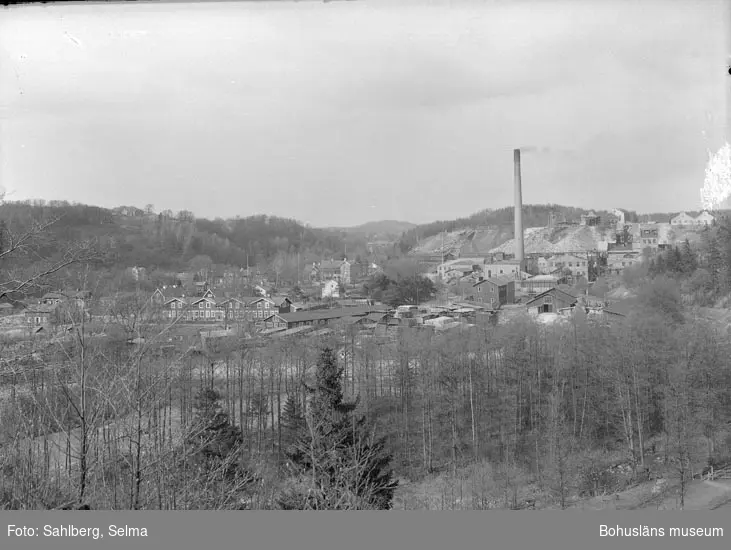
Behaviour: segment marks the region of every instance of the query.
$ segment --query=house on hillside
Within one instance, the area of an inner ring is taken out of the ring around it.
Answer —
[[[681,213],[674,217],[670,219],[670,224],[674,226],[683,226],[696,225],[696,218],[690,215],[685,212],[681,212]]]
[[[556,287],[545,291],[537,295],[527,302],[526,306],[529,313],[533,314],[552,313],[559,313],[560,310],[575,306],[578,301],[578,298],[565,290]]]
[[[701,212],[695,219],[695,225],[712,225],[715,219],[713,215],[712,215],[706,211]]]
[[[515,279],[510,276],[496,276],[498,277],[484,278],[473,284],[473,300],[479,303],[483,303],[494,309],[503,305],[515,303]]]
[[[321,281],[334,280],[347,285],[351,283],[351,264],[346,259],[340,260],[334,260],[322,261],[319,266],[319,276]]]

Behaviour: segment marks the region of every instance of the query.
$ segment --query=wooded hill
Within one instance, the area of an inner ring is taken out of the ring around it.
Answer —
[[[111,266],[152,266],[163,269],[185,269],[187,261],[198,255],[209,256],[214,263],[243,266],[268,263],[279,253],[287,254],[300,253],[305,257],[319,257],[341,256],[346,247],[346,241],[340,233],[305,226],[296,220],[271,216],[261,215],[225,220],[196,219],[190,212],[175,214],[169,211],[157,213],[133,209],[108,209],[81,204],[71,204],[64,202],[25,201],[21,202],[6,202],[0,206],[0,217],[9,233],[18,235],[39,221],[60,218],[49,229],[38,253],[45,257],[71,243],[90,239],[95,240],[100,248],[109,252],[107,256]],[[365,245],[354,237],[348,237],[347,248],[354,254],[358,245],[365,251]],[[24,260],[32,263],[32,256],[27,256]],[[131,211],[133,215],[123,215]]]

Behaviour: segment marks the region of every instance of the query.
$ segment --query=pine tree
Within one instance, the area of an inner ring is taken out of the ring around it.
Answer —
[[[683,269],[684,273],[688,274],[692,274],[697,268],[697,261],[695,252],[693,251],[687,236],[683,244],[682,253],[682,259]]]
[[[393,478],[389,465],[392,457],[386,451],[385,438],[376,438],[373,430],[364,416],[355,413],[359,401],[347,402],[343,399],[342,379],[343,369],[339,366],[333,349],[325,348],[321,354],[317,370],[315,388],[309,388],[310,398],[307,410],[306,426],[301,427],[296,441],[286,453],[296,477],[305,480],[305,485],[283,492],[278,501],[283,509],[331,509],[354,508],[389,509],[397,483]]]
[[[301,412],[301,408],[294,395],[289,395],[286,400],[282,412],[282,448],[286,451],[291,451],[290,447],[296,442],[298,436],[306,427],[305,419]]]
[[[192,447],[194,456],[202,461],[207,463],[225,461],[231,458],[232,454],[239,450],[243,442],[243,435],[240,428],[231,424],[228,414],[222,411],[219,403],[221,396],[216,390],[208,388],[198,392],[195,399],[196,415],[191,432],[186,439],[187,443]],[[229,472],[235,474],[235,464]]]

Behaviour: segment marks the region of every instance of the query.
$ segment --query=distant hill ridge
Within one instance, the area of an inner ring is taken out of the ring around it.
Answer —
[[[338,231],[343,231],[347,233],[359,233],[364,235],[387,236],[399,237],[403,233],[416,227],[416,224],[410,222],[394,220],[382,220],[367,222],[358,226],[329,228],[327,229]]]

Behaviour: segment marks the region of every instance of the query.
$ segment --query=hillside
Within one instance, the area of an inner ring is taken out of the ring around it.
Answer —
[[[451,252],[467,256],[471,253],[500,252],[514,255],[514,227],[512,223],[512,209],[507,208],[497,211],[477,214],[471,218],[449,222],[435,222],[450,227],[431,235],[432,230],[436,225],[418,226],[404,235],[401,241],[402,249],[407,249],[412,254],[435,254]],[[599,226],[563,225],[548,227],[548,213],[553,212],[557,219],[578,222],[580,216],[589,211],[553,205],[526,207],[524,214],[524,239],[525,253],[561,253],[606,250],[607,243],[616,241],[614,227],[604,223]],[[659,242],[669,244],[682,242],[687,238],[694,243],[699,237],[699,229],[671,227],[668,222],[672,214],[658,214],[650,217],[660,221],[657,225]],[[647,217],[625,212],[635,238],[639,238],[639,220]],[[608,220],[608,213],[596,211],[604,220]],[[416,242],[408,244],[412,237]],[[545,215],[546,221],[540,224]],[[492,223],[479,223],[485,220]],[[427,235],[418,233],[423,230]]]
[[[337,228],[331,228],[331,229],[345,232],[351,234],[359,234],[373,238],[396,238],[405,232],[417,226],[409,222],[394,220],[382,220],[369,222],[357,226]]]
[[[130,207],[111,209],[62,202],[24,201],[0,203],[0,217],[8,231],[17,236],[40,220],[58,219],[46,232],[38,254],[50,256],[78,241],[93,239],[102,250],[107,251],[108,268],[135,266],[182,269],[190,259],[196,256],[208,256],[213,263],[231,265],[266,264],[279,254],[301,253],[303,258],[335,255],[344,249],[344,240],[340,235],[319,229],[309,228],[296,220],[263,215],[228,220],[195,218],[191,212],[181,212],[176,215],[169,211],[147,213]]]
[[[400,241],[401,250],[409,250],[419,245],[427,238],[439,235],[443,232],[454,232],[465,229],[469,230],[480,228],[500,229],[500,233],[512,229],[514,221],[514,210],[512,206],[508,206],[498,209],[488,209],[477,212],[470,216],[449,221],[438,221],[417,226],[404,233]],[[581,208],[553,204],[537,205],[523,205],[523,223],[526,228],[547,226],[552,216],[555,221],[567,220],[565,221],[578,220],[582,214],[587,214],[590,210]],[[639,221],[635,212],[625,210],[625,218],[628,222]],[[491,245],[491,247],[499,246],[507,239],[499,236]],[[611,213],[601,210],[593,211],[606,219]]]

